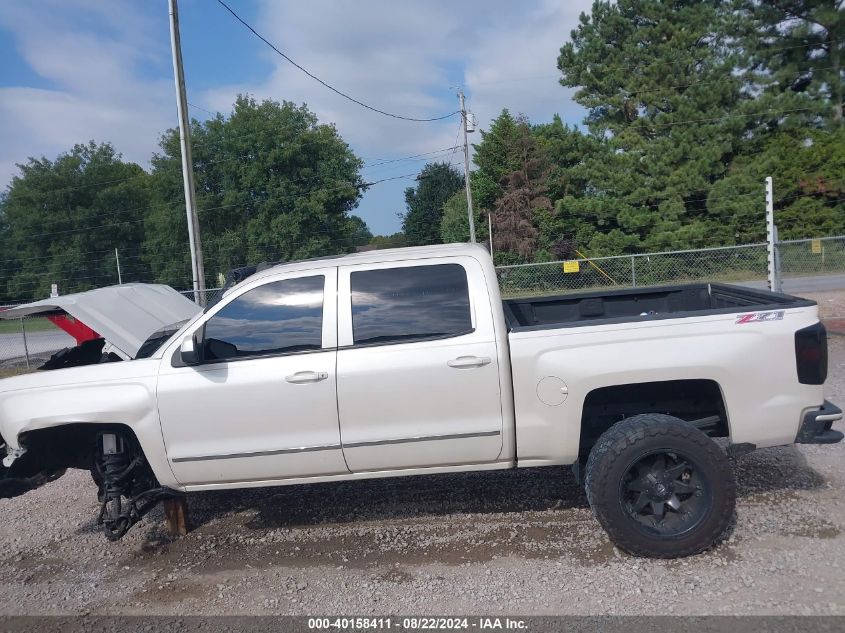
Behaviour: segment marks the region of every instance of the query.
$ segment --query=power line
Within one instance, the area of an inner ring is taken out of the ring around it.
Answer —
[[[48,259],[52,259],[56,257],[56,254],[50,254],[46,255],[0,260],[0,264]],[[81,253],[77,253],[77,255],[84,255],[113,254],[113,247],[105,250],[87,251]]]
[[[93,187],[121,183],[148,177],[155,173],[172,170],[174,172],[181,171],[181,167],[175,166],[173,167],[160,167],[151,172],[147,172],[124,178],[96,182],[82,185],[70,186],[53,189],[46,193],[34,192],[14,193],[14,197],[33,197],[83,189]],[[725,115],[707,119],[698,119],[677,121],[665,123],[649,123],[654,127],[664,127],[705,122],[714,122],[734,118],[746,118],[768,114],[785,114],[808,111],[813,111],[815,108],[797,108],[794,109],[743,114]],[[366,165],[361,169],[366,169],[388,163],[412,160],[419,157],[441,153],[461,146],[455,145],[451,148],[446,148],[423,154],[414,155],[397,159],[376,159],[381,162]],[[260,131],[253,131],[236,136],[219,139],[207,143],[200,139],[198,143],[194,142],[194,148],[217,144],[234,139],[264,133]],[[236,161],[241,163],[244,159],[238,156],[233,156],[212,160],[194,159],[199,165],[210,165]],[[293,180],[289,182],[301,182],[309,180],[317,180],[323,176],[316,175],[310,178]],[[650,120],[641,117],[633,122]]]
[[[753,191],[745,193],[739,193],[722,195],[714,197],[709,196],[694,198],[687,198],[683,196],[678,197],[679,201],[685,206],[689,203],[695,202],[718,203],[723,201],[732,202],[739,198],[757,197],[762,199],[765,196],[761,186],[760,191]],[[651,208],[659,210],[662,205],[673,201],[672,197],[666,197],[662,203],[629,202],[621,198],[614,198],[607,196],[592,196],[581,198],[570,198],[573,200],[586,200],[602,202],[639,208]],[[825,195],[817,192],[803,193],[780,197],[775,200],[775,204],[792,199],[804,197],[822,196]],[[717,181],[715,184],[723,181]]]
[[[353,187],[361,189],[384,182],[408,178],[422,179],[426,176],[419,176],[419,171],[359,183],[343,182],[298,193],[290,197],[295,199],[346,187]],[[691,203],[702,202],[714,205],[725,202],[735,202],[739,199],[753,197],[762,197],[762,191],[751,191],[713,197],[709,196],[692,198],[680,197],[680,202],[685,206]],[[110,228],[143,222],[145,217],[133,220],[123,220],[91,227],[25,235],[25,239],[69,234],[104,228]],[[591,197],[587,198],[569,198],[574,201],[587,199],[612,205],[659,210],[664,203],[671,202],[671,198],[667,198],[663,203],[630,202],[620,198],[602,197]],[[177,201],[139,207],[100,214],[94,214],[88,217],[114,216],[120,213],[142,212],[161,207],[168,208],[181,203]],[[826,202],[838,202],[819,192],[811,192],[780,197],[775,200],[775,204],[803,197],[821,197]],[[240,206],[246,207],[251,205],[239,202],[225,205],[221,205],[199,209],[201,213]],[[0,260],[1,262],[23,261],[16,259]],[[461,164],[450,161],[448,166],[458,166]],[[295,180],[290,182],[303,182],[311,178]],[[52,256],[44,256],[45,260]],[[455,156],[453,151],[451,159]],[[108,253],[110,249],[102,252]]]
[[[289,197],[296,199],[347,187],[359,189],[363,189],[380,183],[403,178],[416,177],[420,180],[426,176],[419,176],[417,172],[408,174],[375,180],[370,182],[354,183],[338,183],[332,186],[321,187],[296,194]],[[134,220],[128,220],[88,227],[20,236],[27,239],[84,232],[105,228],[111,228],[144,222],[146,218],[141,218]],[[201,213],[235,207],[250,207],[248,203],[237,202],[230,204],[202,208],[197,211]],[[146,206],[123,211],[122,212],[151,210],[155,206]],[[170,203],[163,203],[162,206],[167,207],[177,204],[182,205],[178,200]]]
[[[630,93],[630,97],[638,97],[643,95],[660,93],[668,91],[707,85],[717,85],[722,83],[726,80],[736,79],[740,80],[742,84],[750,84],[755,85],[762,82],[757,81],[753,81],[745,76],[749,71],[745,71],[741,75],[730,75],[718,80],[708,80],[696,81],[685,84],[680,84],[668,86],[663,86],[648,90],[635,90]],[[833,67],[826,67],[822,68],[809,68],[803,71],[784,75],[778,78],[768,76],[766,77],[772,81],[790,78],[798,78],[810,73],[833,69]],[[621,95],[607,94],[602,96],[612,97]]]
[[[377,179],[373,181],[357,183],[351,182],[341,182],[294,194],[289,196],[296,199],[331,190],[347,187],[353,187],[359,189],[363,189],[382,182],[415,176],[417,172],[388,178]],[[25,235],[25,239],[80,232],[102,228],[109,228],[142,222],[144,218],[133,220],[124,220],[114,223],[91,227],[62,231]],[[120,214],[124,214],[147,211],[159,207],[171,207],[177,204],[181,205],[181,201],[174,201],[169,203],[162,203],[158,205],[150,205],[125,209],[119,209],[98,214],[88,214],[89,218],[109,216],[113,217]],[[324,178],[320,174],[310,177],[284,180],[285,184],[307,182]],[[247,206],[240,203],[234,203],[228,205],[224,205],[199,209],[199,213],[238,206]],[[33,192],[27,195],[31,197],[35,197],[43,194]],[[96,183],[73,188],[77,189],[95,185]],[[436,152],[445,152],[453,148],[446,148]],[[225,160],[240,160],[237,156]],[[59,190],[52,190],[51,194]],[[395,160],[407,160],[405,158]]]
[[[187,102],[189,106],[196,109],[207,113],[212,115],[213,116],[218,116],[216,115],[220,112],[213,112],[209,110],[194,104],[190,102]]]
[[[453,145],[453,150],[450,156],[449,160],[450,164],[454,159],[455,154],[456,154],[458,149],[462,147],[459,143],[460,135],[463,128],[463,119],[461,119],[456,132],[455,139]]]
[[[28,198],[50,195],[67,191],[73,191],[110,184],[126,182],[139,179],[152,177],[157,174],[166,173],[174,173],[181,172],[181,166],[173,165],[175,166],[160,167],[151,172],[144,172],[135,176],[119,179],[58,188],[43,192],[15,192],[13,197]],[[196,160],[194,161],[202,166],[218,164],[230,162],[237,162],[241,163],[246,159],[241,156],[231,156],[214,160]],[[324,178],[324,176],[316,173],[314,176],[291,179],[285,179],[285,183],[295,183],[312,181]],[[172,157],[175,160],[179,157]]]
[[[809,111],[815,110],[813,108],[794,108],[796,109],[778,110],[770,110],[760,112],[730,115],[722,115],[717,117],[676,121],[664,123],[656,123],[647,118],[641,117],[636,119],[631,123],[643,122],[644,125],[652,127],[668,127],[689,124],[715,122],[737,118],[747,118],[774,114],[781,115],[798,112]]]
[[[364,169],[390,163],[413,160],[416,159],[455,150],[458,146],[454,144],[453,146],[430,152],[393,159],[378,159],[380,162],[365,164]]]
[[[653,93],[657,93],[669,90],[681,89],[701,85],[719,84],[723,80],[702,80],[683,84],[677,84],[658,88],[650,90],[636,91],[631,92],[629,96],[636,96]],[[195,149],[197,146],[206,147],[211,146],[228,141],[264,133],[264,130],[255,130],[244,133],[230,136],[220,139],[195,139],[193,144]],[[811,68],[791,74],[783,75],[782,78],[800,77],[810,72],[816,72],[835,69],[832,67],[824,67],[820,68]],[[741,79],[747,83],[750,82],[742,75],[736,75],[727,78],[737,78]],[[603,97],[610,98],[620,95],[606,94],[602,94]],[[387,160],[380,158],[373,158],[372,160]],[[457,110],[454,114],[460,113]]]
[[[349,182],[338,183],[295,194],[293,198],[298,198],[343,187],[354,187],[362,189],[372,185],[387,181],[413,177],[415,173],[409,173],[358,184]],[[739,198],[754,197],[760,196],[761,192],[751,191],[752,192],[730,194],[725,196],[688,198],[681,196],[681,201],[685,206],[689,203],[704,202],[711,204],[717,204],[723,201],[732,202]],[[42,237],[60,234],[67,234],[102,228],[109,228],[141,222],[143,218],[136,220],[122,220],[118,222],[97,226],[64,231],[33,234],[25,236],[27,238]],[[159,206],[167,207],[177,205],[178,201],[168,203],[137,207],[129,209],[121,209],[104,213],[90,215],[89,217],[115,216],[122,213],[143,212]],[[618,199],[606,198],[605,201],[611,204],[621,204],[637,208],[646,208],[659,209],[663,203],[645,203],[629,202]],[[798,197],[824,196],[819,192],[814,193],[798,194],[778,198],[775,202],[779,203]],[[322,176],[317,175],[310,177],[288,180],[285,183],[306,182],[322,178]],[[434,151],[426,155],[452,150],[449,163],[450,167],[456,165],[452,160],[456,151],[453,147]],[[228,208],[241,205],[241,203],[211,207],[199,210],[203,212]],[[115,181],[103,181],[99,183],[94,183],[72,188],[77,189]],[[407,160],[421,155],[416,155],[393,160],[397,161]],[[238,156],[224,160],[239,160]],[[32,193],[30,197],[44,194]],[[594,197],[592,199],[598,201],[602,199]]]
[[[767,54],[776,53],[803,48],[815,48],[822,47],[826,45],[834,43],[832,40],[825,40],[814,43],[809,43],[777,48],[765,48],[761,50]]]
[[[434,176],[425,176],[418,173],[411,173],[407,174],[384,178],[371,182],[365,184],[365,186],[369,186],[377,184],[384,182],[406,178],[414,178],[417,180],[421,180]],[[447,166],[455,166],[461,163],[448,163]]]
[[[675,121],[663,123],[655,122],[643,117],[637,119],[632,123],[645,122],[652,127],[671,127],[681,125],[714,122],[737,118],[748,118],[772,114],[782,115],[791,113],[813,111],[815,108],[796,108],[783,110],[770,110],[759,112],[740,114],[725,115],[709,118]],[[35,192],[14,193],[16,197],[32,197],[82,189],[90,187],[126,182],[150,176],[154,173],[158,173],[171,169],[175,172],[182,168],[173,167],[161,167],[151,173],[147,172],[126,178],[103,181],[83,185],[64,187],[52,190],[46,194]],[[452,147],[423,154],[414,155],[397,159],[385,159],[378,163],[366,165],[361,169],[365,169],[388,163],[412,160],[418,157],[442,153],[460,147],[456,145]],[[208,165],[236,161],[241,162],[245,158],[237,156],[233,156],[214,160],[196,160],[201,165]],[[309,178],[292,180],[289,182],[301,182],[323,178],[319,174]],[[215,142],[222,142],[230,139],[219,139]],[[248,133],[241,136],[247,136],[253,133]],[[670,113],[660,113],[665,115]]]
[[[343,92],[324,81],[297,63],[260,34],[250,25],[237,14],[231,7],[221,0],[217,0],[228,12],[244,26],[279,55],[295,67],[311,78],[330,90],[352,102],[364,108],[389,117],[402,120],[416,122],[432,122],[447,119],[459,113],[457,111],[441,116],[430,118],[418,118],[399,115],[382,110],[367,104]]]
[[[171,172],[175,173],[180,172],[182,167],[176,165],[156,168],[151,172],[144,171],[140,174],[124,178],[114,179],[51,189],[46,192],[15,192],[13,197],[26,198],[31,198],[59,193],[128,182],[152,176],[156,174]],[[454,146],[430,152],[393,159],[375,159],[380,162],[365,164],[361,169],[368,169],[386,164],[407,161],[412,161],[420,157],[436,155],[455,149]],[[229,156],[213,160],[207,160],[194,158],[194,162],[202,167],[210,165],[232,162],[242,162],[246,159],[241,156]],[[290,183],[306,182],[321,179],[325,176],[317,174],[313,176],[285,180]],[[252,132],[241,136],[251,135],[257,132]],[[198,143],[193,143],[195,149]],[[217,139],[223,141],[229,139]],[[175,161],[178,157],[172,157]]]
[[[638,62],[623,64],[622,69],[634,70],[644,67],[650,68],[665,66],[677,66],[678,60],[661,61],[645,60]],[[809,43],[777,48],[764,49],[762,52],[768,54],[779,53],[785,51],[803,48],[817,48],[827,44],[831,44],[831,40],[827,40],[816,43]],[[747,47],[737,46],[748,52],[754,52],[749,51]],[[810,62],[815,60],[804,60]]]

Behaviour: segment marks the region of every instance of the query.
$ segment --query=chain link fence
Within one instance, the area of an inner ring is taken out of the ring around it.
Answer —
[[[593,290],[707,281],[735,283],[752,283],[765,284],[768,280],[767,257],[767,244],[761,243],[746,245],[690,250],[627,255],[497,267],[497,274],[503,296],[509,298]],[[796,281],[802,278],[828,278],[831,286],[845,288],[845,235],[824,238],[781,241],[776,245],[778,270],[782,279]]]
[[[503,296],[509,298],[592,290],[707,281],[740,282],[767,280],[767,249],[764,243],[738,246],[582,259],[544,263],[504,266],[497,267],[497,274]]]
[[[605,289],[710,281],[765,284],[768,279],[766,243],[737,246],[605,257],[496,267],[503,298],[513,298]],[[37,368],[59,350],[75,345],[75,340],[44,317],[26,317],[22,319],[0,320],[0,377]],[[845,235],[815,239],[781,241],[777,247],[779,274],[786,280],[832,280],[832,286],[845,288]],[[202,305],[212,305],[223,295],[222,287],[203,290]],[[181,293],[193,300],[193,290],[186,290]],[[14,306],[0,306],[0,311]]]
[[[836,236],[816,239],[792,240],[779,242],[777,248],[780,274],[783,279],[791,279],[803,277],[834,276],[845,274],[845,236]],[[842,286],[845,287],[845,279]]]
[[[58,351],[76,344],[75,339],[56,326],[46,317],[33,316],[10,320],[0,320],[0,378],[36,369]],[[1,311],[13,306],[0,306]]]
[[[220,287],[216,288],[208,288],[202,291],[198,291],[199,299],[198,303],[203,306],[208,306],[212,305],[218,301],[224,292],[224,288]],[[194,290],[185,290],[179,292],[193,301],[195,298]]]

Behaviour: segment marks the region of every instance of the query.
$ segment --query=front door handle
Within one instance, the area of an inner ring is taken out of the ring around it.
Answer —
[[[460,356],[457,358],[446,362],[449,367],[461,369],[476,368],[481,367],[490,363],[491,363],[491,358],[487,357],[465,356]]]
[[[324,372],[306,371],[302,371],[286,376],[285,380],[290,383],[299,384],[319,382],[328,378],[328,373]]]

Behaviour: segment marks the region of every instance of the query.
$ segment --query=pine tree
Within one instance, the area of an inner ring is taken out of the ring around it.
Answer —
[[[496,201],[492,216],[494,252],[503,252],[515,254],[524,261],[532,261],[537,253],[539,236],[538,219],[542,213],[552,213],[552,204],[547,195],[548,164],[530,132],[518,138],[511,150],[514,156],[519,162],[519,167],[502,178],[502,194]]]
[[[845,56],[845,9],[841,0],[736,0],[737,10],[733,29],[746,54],[746,66],[762,96],[758,103],[784,112],[783,117],[793,125],[815,126],[819,118],[828,126],[838,127],[843,125],[843,63]],[[779,128],[785,124],[781,119]]]
[[[457,191],[464,187],[463,177],[448,163],[430,163],[425,166],[418,177],[418,183],[416,187],[407,188],[405,192],[406,212],[402,217],[402,228],[409,246],[423,245],[441,243],[441,226],[443,215],[443,208],[448,199]]]
[[[722,177],[738,149],[746,125],[739,108],[749,97],[742,92],[742,78],[731,73],[737,62],[727,34],[727,21],[732,17],[727,3],[711,0],[622,0],[614,4],[595,1],[590,15],[583,14],[570,43],[565,44],[558,59],[562,85],[578,88],[574,99],[588,109],[587,124],[594,137],[606,140],[606,149],[586,159],[586,169],[591,175],[591,196],[567,205],[570,213],[593,219],[599,229],[589,245],[591,253],[710,245],[706,237],[717,220],[710,217],[705,203],[712,184]]]

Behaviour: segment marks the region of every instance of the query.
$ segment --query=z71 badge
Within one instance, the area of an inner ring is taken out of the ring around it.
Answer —
[[[740,324],[759,322],[773,321],[782,320],[784,315],[785,311],[769,311],[767,312],[761,312],[738,315],[737,319],[735,323]]]

